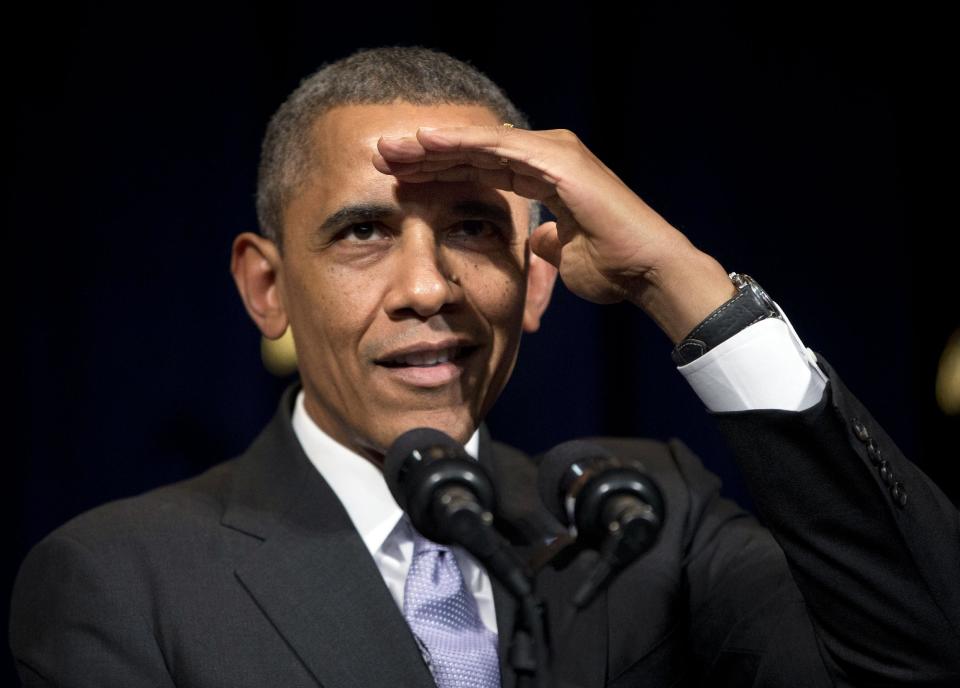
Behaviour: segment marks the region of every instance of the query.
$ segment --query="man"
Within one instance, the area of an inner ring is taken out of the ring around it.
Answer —
[[[560,529],[534,498],[535,465],[518,451],[493,443],[480,425],[513,370],[521,331],[537,330],[557,274],[578,295],[601,304],[629,300],[654,319],[677,346],[676,360],[733,445],[757,504],[778,539],[717,493],[717,482],[681,444],[631,440],[605,441],[617,454],[642,458],[664,491],[669,517],[658,544],[579,615],[565,604],[592,562],[587,552],[541,572],[535,585],[546,604],[553,643],[553,683],[572,686],[948,684],[960,678],[960,554],[957,513],[947,499],[906,459],[823,361],[804,348],[778,312],[648,207],[568,131],[530,131],[522,116],[487,78],[448,56],[413,47],[364,51],[320,70],[293,93],[272,120],[265,139],[258,194],[262,236],[244,233],[234,243],[232,269],[245,307],[266,337],[295,333],[302,386],[287,392],[275,418],[245,454],[192,480],[102,507],[63,526],[34,549],[22,568],[14,596],[10,640],[24,684],[42,686],[411,686],[452,685],[447,660],[418,625],[416,596],[432,592],[420,576],[417,552],[431,549],[403,518],[378,473],[385,451],[399,434],[417,426],[435,427],[454,437],[492,471],[503,501],[501,517],[521,552]],[[505,652],[516,611],[510,598],[465,552],[454,550],[459,626],[473,625],[476,653],[462,658],[469,685],[513,685]],[[541,201],[558,219],[540,225],[531,203]]]

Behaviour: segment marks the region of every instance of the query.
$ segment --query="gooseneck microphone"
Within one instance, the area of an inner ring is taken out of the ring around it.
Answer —
[[[493,527],[496,498],[493,484],[486,470],[466,453],[462,446],[443,432],[430,428],[418,428],[405,433],[396,439],[386,454],[383,471],[388,486],[398,505],[406,512],[415,528],[427,538],[441,544],[458,544],[469,552],[517,598],[528,596],[532,593],[529,574],[523,564]]]
[[[665,508],[662,495],[656,484],[644,471],[641,462],[621,459],[605,448],[583,440],[574,440],[560,444],[546,453],[539,466],[538,486],[542,502],[560,522],[575,531],[579,544],[599,551],[600,557],[594,569],[571,600],[579,608],[586,606],[621,570],[654,545],[665,518]]]

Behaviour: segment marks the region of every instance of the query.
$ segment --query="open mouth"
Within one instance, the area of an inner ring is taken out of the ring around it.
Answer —
[[[390,368],[413,367],[432,367],[448,363],[458,363],[464,360],[479,348],[478,346],[457,346],[431,351],[423,351],[404,354],[388,359],[376,361],[378,365]]]

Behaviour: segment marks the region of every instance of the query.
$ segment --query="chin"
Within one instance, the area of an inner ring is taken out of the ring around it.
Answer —
[[[387,443],[387,447],[398,437],[405,432],[417,428],[426,427],[435,429],[445,433],[461,444],[465,444],[476,430],[478,423],[471,414],[462,409],[451,410],[446,409],[434,411],[423,411],[411,413],[404,416],[399,424],[392,428],[391,437]]]

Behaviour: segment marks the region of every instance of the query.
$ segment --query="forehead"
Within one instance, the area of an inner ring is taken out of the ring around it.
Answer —
[[[311,171],[305,194],[314,208],[328,211],[345,203],[358,200],[389,202],[401,197],[422,200],[439,199],[452,195],[502,196],[519,215],[517,220],[523,220],[527,201],[512,193],[485,188],[473,183],[452,183],[399,184],[395,177],[381,173],[372,165],[372,158],[377,151],[377,141],[382,136],[414,136],[418,127],[499,126],[502,122],[491,109],[478,105],[418,105],[398,101],[388,104],[337,106],[316,119],[311,131]]]

